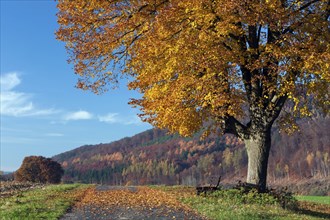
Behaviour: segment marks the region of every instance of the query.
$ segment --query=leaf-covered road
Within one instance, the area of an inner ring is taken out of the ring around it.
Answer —
[[[205,219],[193,211],[187,206],[179,202],[176,195],[161,190],[148,187],[133,187],[100,186],[88,190],[85,196],[71,211],[61,218],[63,220],[93,219],[122,220],[126,219],[143,220],[147,220],[188,219],[200,220]]]

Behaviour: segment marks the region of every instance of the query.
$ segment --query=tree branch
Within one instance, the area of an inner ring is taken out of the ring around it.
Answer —
[[[314,0],[310,2],[309,2],[302,6],[296,11],[295,12],[303,10],[308,7],[315,3],[321,1],[319,0]]]
[[[271,123],[272,124],[278,117],[288,97],[287,95],[283,96],[282,96],[278,98],[275,98],[274,102],[275,104],[275,106],[272,112],[272,114],[269,118],[269,123]]]
[[[259,45],[261,34],[262,25],[260,24],[258,29],[257,38],[257,42]]]
[[[325,20],[327,21],[329,19],[330,15],[330,0],[328,0],[327,7],[325,15]]]
[[[292,12],[289,16],[307,8],[313,4],[320,1],[321,0],[315,0],[311,1],[302,6],[298,9]],[[292,24],[281,32],[282,35],[288,33],[286,32],[292,31],[292,27],[295,26],[299,26],[303,24],[304,23],[303,21],[299,21],[299,22]],[[305,18],[309,15],[313,13],[309,12],[305,17]],[[326,11],[330,13],[330,9],[328,10]],[[328,3],[328,7],[330,3],[330,2],[329,0]]]
[[[248,134],[247,133],[247,127],[241,123],[235,118],[233,116],[229,116],[226,120],[225,118],[225,126],[224,133],[228,133],[233,134],[238,137],[243,139],[244,137],[245,139]]]
[[[246,66],[241,66],[242,76],[244,85],[249,102],[251,102],[252,87],[251,84],[251,72],[246,68],[244,67]]]

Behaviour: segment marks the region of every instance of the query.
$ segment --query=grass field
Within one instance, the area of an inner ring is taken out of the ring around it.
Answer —
[[[0,199],[0,219],[9,220],[15,219],[19,220],[24,219],[57,219],[64,214],[67,210],[83,193],[87,189],[88,185],[74,184],[67,185],[63,184],[64,185],[49,185],[39,189],[34,189],[29,191],[23,192],[19,192],[12,196],[3,198]]]
[[[159,188],[170,193],[177,194],[180,200],[208,218],[216,220],[234,219],[251,220],[257,219],[292,220],[302,220],[325,219],[330,219],[330,205],[322,204],[318,204],[305,202],[301,204],[297,202],[297,206],[295,210],[283,209],[277,201],[272,197],[268,195],[258,195],[253,193],[242,196],[239,192],[234,190],[220,191],[210,196],[196,196],[193,188],[171,187],[164,187],[159,187]]]
[[[211,219],[217,220],[234,219],[254,219],[297,220],[330,219],[330,210],[329,197],[303,196],[294,197],[300,202],[292,202],[297,205],[295,210],[283,209],[277,200],[266,194],[258,194],[254,192],[242,195],[238,190],[223,190],[207,196],[196,196],[194,187],[172,186],[174,187],[162,186],[149,186],[164,191],[170,195],[174,195],[177,199],[199,213]],[[57,219],[65,213],[69,207],[82,197],[90,185],[74,184],[50,185],[45,187],[17,193],[9,197],[4,197],[0,199],[0,219],[34,219]]]
[[[299,201],[304,201],[318,203],[329,205],[330,205],[330,196],[296,196],[296,199]]]

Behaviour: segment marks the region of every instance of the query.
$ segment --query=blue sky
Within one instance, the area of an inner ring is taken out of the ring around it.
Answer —
[[[74,88],[77,78],[73,71],[73,67],[67,63],[68,56],[63,43],[56,40],[54,33],[58,26],[56,20],[56,2],[52,0],[18,1],[9,1],[1,0],[1,113],[1,141],[0,170],[13,171],[19,167],[25,156],[38,155],[49,157],[75,148],[87,144],[106,143],[141,132],[152,127],[148,124],[142,123],[136,115],[138,111],[127,104],[131,97],[139,97],[138,93],[127,89],[124,81],[119,88],[102,95],[97,95]]]

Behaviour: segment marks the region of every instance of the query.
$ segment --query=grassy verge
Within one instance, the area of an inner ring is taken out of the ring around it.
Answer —
[[[330,206],[322,204],[316,206],[312,206],[308,203],[306,203],[302,206],[298,203],[296,209],[294,210],[283,209],[277,200],[273,197],[267,194],[258,194],[254,192],[243,194],[238,190],[223,190],[207,196],[196,196],[195,193],[194,188],[180,187],[166,187],[162,186],[157,188],[163,190],[169,193],[177,194],[177,198],[201,214],[211,219],[218,220],[244,219],[251,220],[257,219],[292,220],[299,220],[330,219],[330,212],[326,211]],[[291,204],[296,204],[293,200]]]
[[[88,185],[76,184],[66,184],[62,185],[49,185],[42,188],[19,193],[13,196],[5,198],[1,198],[0,203],[0,219],[57,219],[64,214],[71,205],[78,199],[82,196]]]
[[[329,205],[330,205],[330,196],[296,196],[296,199],[299,201],[304,201],[318,203]]]
[[[257,219],[304,219],[299,215],[295,213],[291,213],[290,211],[282,209],[275,199],[267,195],[263,195],[259,196],[255,193],[244,195],[245,199],[242,195],[238,190],[228,190],[224,191],[220,191],[213,194],[205,197],[201,196],[188,198],[182,201],[186,203],[191,206],[199,212],[208,217],[212,219]]]

